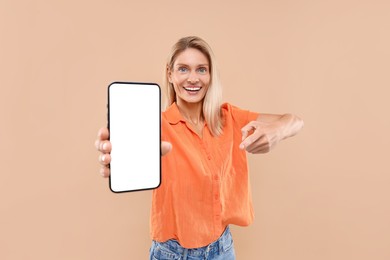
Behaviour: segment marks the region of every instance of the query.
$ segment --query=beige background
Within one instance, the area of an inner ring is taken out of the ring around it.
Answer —
[[[295,138],[285,141],[269,154],[249,157],[256,219],[254,224],[246,228],[232,227],[238,259],[291,260],[390,259],[390,169],[389,165],[390,127],[389,106],[390,32],[390,2],[385,0],[279,1],[104,1],[100,0],[68,1],[22,1],[0,0],[0,119],[1,168],[0,194],[0,259],[94,259],[147,259],[149,245],[149,224],[150,191],[116,195],[109,191],[107,181],[98,175],[97,154],[93,145],[97,130],[106,123],[106,86],[116,80],[162,82],[165,59],[172,44],[181,36],[198,35],[207,40],[216,52],[224,86],[224,99],[240,107],[267,113],[295,113],[305,120],[304,130]]]

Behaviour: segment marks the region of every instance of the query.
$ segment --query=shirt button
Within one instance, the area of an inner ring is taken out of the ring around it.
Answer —
[[[215,200],[218,200],[219,196],[217,195],[215,195]]]
[[[218,181],[219,179],[218,175],[215,175],[214,178],[214,180]]]
[[[211,160],[211,156],[209,155],[207,156],[208,160]]]

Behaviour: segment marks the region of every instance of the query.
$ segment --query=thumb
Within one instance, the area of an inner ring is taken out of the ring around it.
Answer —
[[[239,147],[242,151],[244,149],[252,143],[253,141],[250,135],[249,137],[244,139],[239,146]]]
[[[167,154],[172,148],[172,144],[168,142],[164,141],[162,141],[161,144],[161,155],[163,156]]]

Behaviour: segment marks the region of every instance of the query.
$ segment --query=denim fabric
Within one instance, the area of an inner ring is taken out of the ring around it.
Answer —
[[[188,249],[181,247],[179,243],[175,240],[169,240],[165,242],[159,243],[161,242],[152,241],[152,245],[150,249],[150,260],[172,260],[170,259],[180,260],[235,260],[235,254],[233,242],[229,227],[227,227],[224,232],[218,240],[212,243],[207,246],[199,248]]]

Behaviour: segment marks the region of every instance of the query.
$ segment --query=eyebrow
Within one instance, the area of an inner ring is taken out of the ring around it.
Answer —
[[[199,67],[203,67],[201,66],[205,67],[205,66],[209,67],[209,65],[207,64],[200,64],[195,66]],[[178,63],[180,64],[176,64],[176,66],[188,66],[190,65],[186,64]]]

